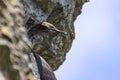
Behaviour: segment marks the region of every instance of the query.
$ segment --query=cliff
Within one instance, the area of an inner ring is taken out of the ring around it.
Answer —
[[[39,72],[38,69],[36,61],[31,51],[32,50],[37,54],[38,54],[45,60],[52,69],[53,71],[59,68],[60,65],[64,62],[66,57],[66,53],[70,50],[73,41],[75,37],[74,26],[73,24],[76,18],[81,12],[82,7],[85,2],[88,2],[88,0],[0,0],[0,80],[40,80]],[[38,24],[40,24],[43,22],[48,22],[52,24],[58,29],[65,32],[65,34],[62,33],[52,34],[49,32],[43,32],[43,33],[35,31],[33,35],[33,30],[31,29]]]

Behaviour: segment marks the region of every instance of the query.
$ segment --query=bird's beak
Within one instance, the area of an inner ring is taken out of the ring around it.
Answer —
[[[67,32],[60,30],[55,27],[56,28],[51,28],[51,30],[56,32],[65,34],[66,36]]]
[[[67,33],[68,32],[62,31],[57,29],[56,31],[60,33],[62,33],[66,35]]]

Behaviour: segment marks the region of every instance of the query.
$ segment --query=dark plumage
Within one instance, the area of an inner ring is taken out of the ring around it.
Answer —
[[[52,69],[46,61],[39,55],[33,50],[32,49],[24,40],[24,43],[28,46],[31,51],[32,52],[37,64],[39,75],[40,73],[40,80],[57,80]],[[26,74],[27,76],[29,74],[29,70]]]
[[[41,80],[57,80],[52,69],[49,65],[43,58],[38,55],[39,54],[34,53],[34,56],[37,63],[37,65],[39,72]]]

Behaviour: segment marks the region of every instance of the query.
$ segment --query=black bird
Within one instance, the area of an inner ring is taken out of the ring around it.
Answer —
[[[28,47],[31,51],[34,57],[37,64],[38,70],[40,76],[40,80],[57,80],[53,71],[49,64],[39,55],[26,43],[23,39],[24,42]],[[30,74],[28,73],[32,71],[29,71],[25,74],[28,75]],[[26,79],[28,80],[28,79],[30,78]],[[30,79],[31,80],[31,77]]]
[[[38,70],[40,75],[41,80],[57,80],[52,69],[46,61],[36,53],[34,52],[33,52],[35,59],[37,63]]]

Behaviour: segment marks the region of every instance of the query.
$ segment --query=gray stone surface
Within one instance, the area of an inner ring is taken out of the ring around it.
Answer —
[[[41,32],[37,33],[39,32],[34,33],[34,35],[30,35],[28,34],[30,41],[32,42],[34,51],[35,51],[41,55],[50,65],[53,69],[54,70],[58,69],[59,66],[64,62],[66,58],[66,54],[70,49],[72,45],[72,43],[75,37],[74,26],[74,21],[79,14],[81,13],[81,9],[84,2],[86,2],[86,0],[25,0],[23,1],[24,5],[25,12],[26,14],[24,24],[25,25],[27,30],[31,29],[31,27],[33,27],[37,24],[39,24],[45,21],[46,21],[52,24],[58,28],[60,30],[67,32],[67,34],[52,34],[48,32],[43,33]]]

